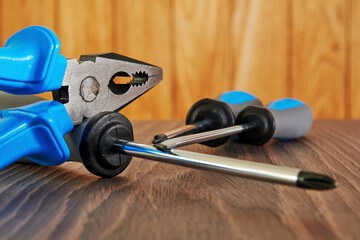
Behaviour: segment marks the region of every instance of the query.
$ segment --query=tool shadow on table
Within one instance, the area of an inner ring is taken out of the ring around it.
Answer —
[[[15,164],[0,172],[0,230],[3,239],[61,239],[65,238],[78,239],[150,238],[194,238],[207,239],[250,238],[273,239],[356,238],[359,234],[360,215],[359,192],[359,165],[360,121],[316,121],[313,128],[306,137],[292,142],[281,142],[273,141],[262,147],[253,146],[230,142],[219,148],[210,148],[200,145],[185,147],[189,150],[291,167],[300,167],[307,170],[318,171],[333,176],[339,183],[339,187],[333,190],[320,192],[273,184],[202,170],[193,169],[134,158],[127,169],[118,177],[110,179],[101,179],[92,175],[79,163],[68,163],[54,167],[47,167],[31,164]],[[142,142],[150,142],[153,135],[161,130],[180,126],[182,122],[134,122],[135,140]]]

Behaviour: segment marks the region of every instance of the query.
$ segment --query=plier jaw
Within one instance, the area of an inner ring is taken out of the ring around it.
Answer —
[[[63,102],[74,124],[77,125],[81,123],[84,117],[88,118],[105,111],[117,111],[123,108],[143,94],[159,83],[162,79],[163,74],[162,68],[124,56],[114,53],[103,53],[105,54],[82,55],[78,61],[74,59],[68,60],[68,66],[64,78],[62,86],[59,90],[53,92],[54,99]],[[115,83],[116,77],[129,77],[129,81],[124,83]]]

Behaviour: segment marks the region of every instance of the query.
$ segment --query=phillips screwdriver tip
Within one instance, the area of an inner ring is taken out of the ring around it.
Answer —
[[[310,189],[325,190],[334,188],[338,186],[338,184],[335,180],[330,177],[329,176],[315,173],[312,172],[300,171],[298,175],[298,178],[296,183],[298,187],[306,188]]]

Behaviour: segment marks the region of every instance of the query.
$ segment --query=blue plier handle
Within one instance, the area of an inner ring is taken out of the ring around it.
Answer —
[[[2,156],[0,162],[0,169],[25,156],[37,163],[47,165],[57,165],[62,163],[68,159],[70,152],[64,139],[63,135],[72,130],[73,126],[72,122],[63,105],[56,101],[43,101],[21,108],[4,110],[0,112],[0,156]],[[19,95],[39,93],[54,90],[61,87],[67,64],[66,58],[59,54],[60,48],[60,42],[56,35],[50,30],[44,27],[34,26],[22,30],[13,35],[6,43],[4,48],[0,48],[0,90],[10,93]]]
[[[4,48],[0,48],[0,90],[14,94],[35,94],[58,89],[61,87],[67,64],[66,58],[59,53],[60,49],[60,42],[56,35],[50,30],[44,27],[36,26],[32,26],[24,29],[18,32],[8,39],[5,44]]]
[[[63,137],[84,119],[105,111],[115,111],[121,109],[153,87],[162,80],[162,69],[146,63],[113,53],[86,55],[81,56],[79,61],[75,59],[67,59],[59,53],[60,49],[60,41],[52,31],[44,27],[38,26],[33,26],[24,29],[13,35],[0,50],[0,90],[13,94],[22,95],[40,93],[47,91],[52,91],[56,101],[42,101],[20,108],[4,110],[0,112],[0,169],[23,157],[27,158],[37,163],[45,165],[58,165],[69,159],[70,151]],[[117,76],[133,76],[133,80],[126,84],[117,84],[112,80]]]

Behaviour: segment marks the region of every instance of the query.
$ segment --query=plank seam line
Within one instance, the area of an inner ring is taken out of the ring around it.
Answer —
[[[176,42],[176,12],[175,5],[174,1],[170,0],[169,2],[170,12],[170,19],[169,28],[170,36],[170,59],[171,77],[170,81],[171,91],[171,115],[170,119],[174,119],[174,115],[177,120],[178,118],[178,104],[177,83],[177,68],[176,53],[175,49],[177,45]]]
[[[352,44],[351,46],[352,40],[352,2],[351,0],[347,0],[346,2],[345,0],[345,26],[344,30],[345,44],[344,67],[344,116],[347,120],[348,119],[352,117],[352,110],[351,106],[352,104],[351,99],[352,95],[351,91],[352,77],[351,71],[352,69],[351,65],[352,61]]]
[[[293,2],[291,1],[287,1],[286,12],[286,17],[287,21],[286,32],[287,38],[286,43],[287,41],[286,54],[286,74],[285,85],[286,83],[285,94],[289,97],[293,97],[293,8]]]

